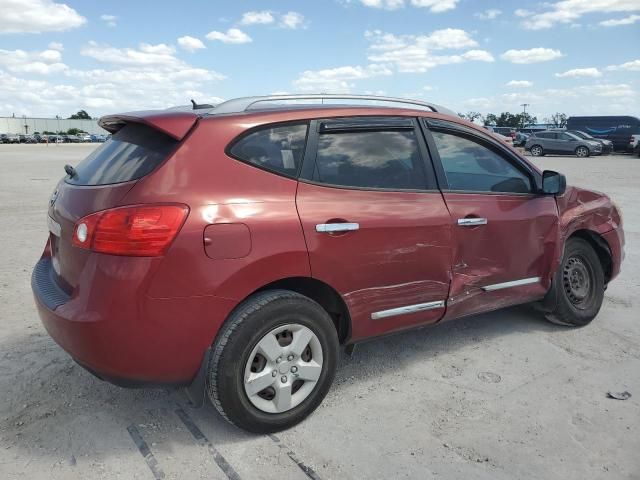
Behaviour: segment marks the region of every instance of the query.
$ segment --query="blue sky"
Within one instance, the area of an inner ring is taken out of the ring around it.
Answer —
[[[122,1],[0,0],[0,115],[66,116],[82,108],[94,116],[117,111],[164,107],[188,103],[190,97],[202,102],[255,94],[321,92],[372,93],[428,99],[462,112],[473,110],[483,112],[520,111],[522,102],[540,119],[556,111],[572,114],[640,114],[640,0],[483,1],[471,0],[277,0],[152,2]]]

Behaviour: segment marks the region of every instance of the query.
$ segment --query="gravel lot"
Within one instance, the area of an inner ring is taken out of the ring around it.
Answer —
[[[0,478],[58,479],[131,478],[222,478],[235,472],[239,478],[328,478],[565,479],[640,479],[640,268],[640,159],[626,156],[581,159],[549,156],[535,161],[543,167],[565,172],[570,183],[608,192],[623,209],[627,239],[627,255],[621,276],[610,285],[600,316],[587,328],[569,329],[550,325],[529,307],[518,307],[373,341],[358,346],[353,357],[342,356],[335,384],[320,409],[302,424],[277,436],[252,436],[227,425],[211,407],[191,409],[181,391],[125,390],[100,381],[79,367],[49,338],[38,320],[30,289],[30,273],[41,252],[47,235],[45,217],[48,199],[66,163],[76,164],[94,145],[0,145]],[[634,396],[625,401],[607,398],[607,392],[628,391]]]

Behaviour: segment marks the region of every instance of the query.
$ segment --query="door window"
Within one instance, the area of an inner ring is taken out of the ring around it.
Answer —
[[[296,125],[284,125],[267,127],[250,133],[235,143],[229,151],[230,155],[245,162],[285,175],[296,177],[303,156],[307,132],[307,124],[298,124]]]
[[[316,182],[333,185],[362,188],[404,190],[426,189],[426,180],[415,132],[408,130],[332,132],[319,134],[316,163],[312,180]]]
[[[431,131],[433,136],[447,180],[449,190],[482,192],[531,193],[532,189],[531,181],[528,175],[519,169],[502,156],[476,141],[460,136],[443,132]]]

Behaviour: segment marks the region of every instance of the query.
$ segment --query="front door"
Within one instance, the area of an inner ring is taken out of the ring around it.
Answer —
[[[297,205],[309,253],[312,276],[334,287],[346,302],[351,315],[353,340],[415,325],[436,322],[443,316],[448,291],[451,253],[451,219],[441,194],[436,188],[435,180],[425,167],[426,147],[414,119],[357,117],[353,118],[312,122],[297,197]]]
[[[471,129],[459,128],[453,124],[438,121],[429,123],[427,137],[445,200],[453,220],[455,250],[452,259],[452,280],[446,315],[447,319],[491,310],[540,298],[545,294],[550,284],[550,266],[556,241],[558,218],[555,197],[536,194],[535,172],[514,154],[494,140]]]

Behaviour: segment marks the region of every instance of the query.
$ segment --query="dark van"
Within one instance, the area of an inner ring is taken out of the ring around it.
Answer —
[[[583,131],[597,138],[606,139],[613,142],[613,147],[615,151],[627,151],[631,135],[636,134],[640,134],[640,119],[632,116],[582,116],[578,117],[569,117],[567,121],[567,129]]]

